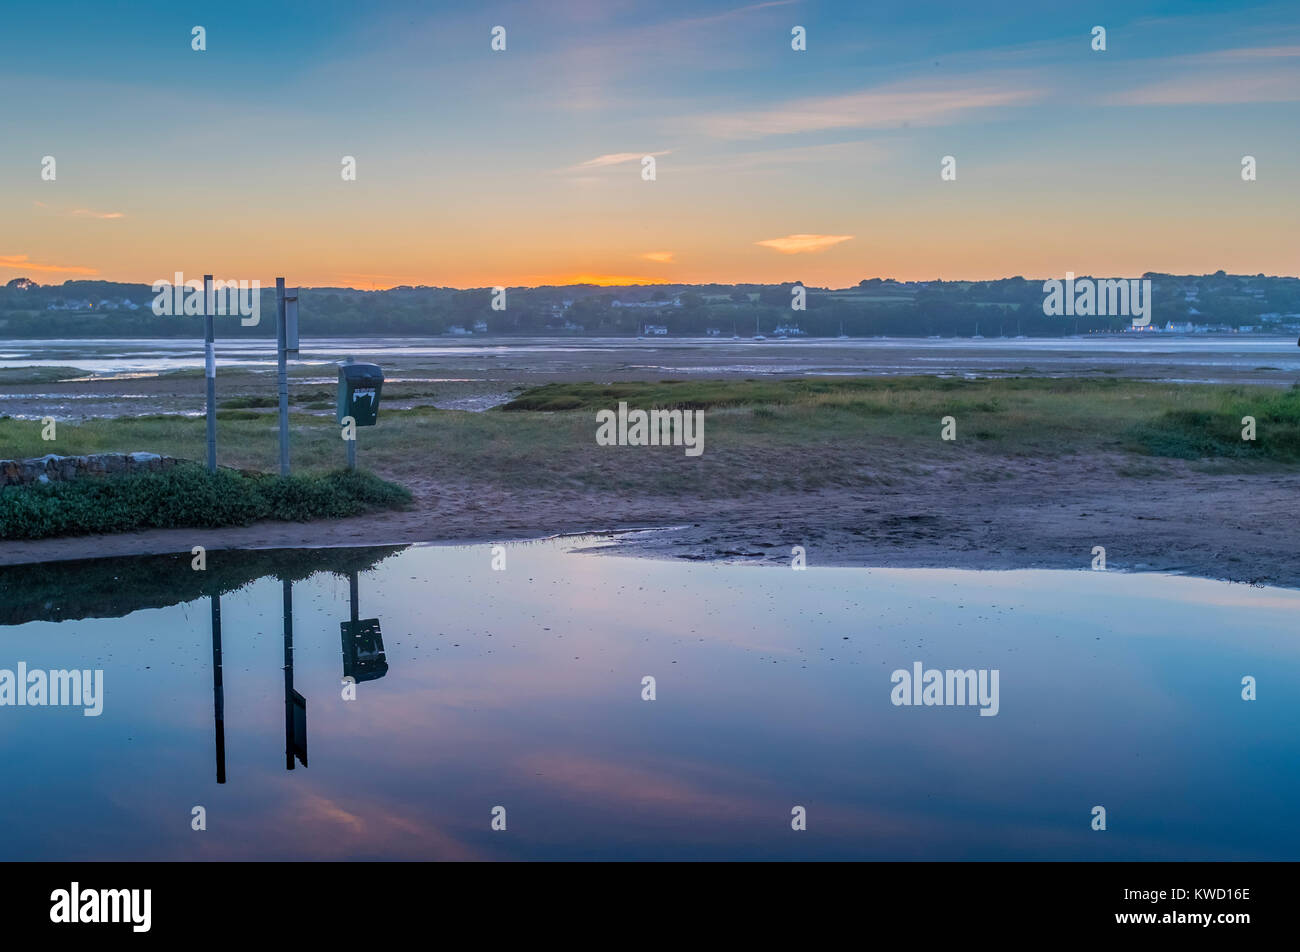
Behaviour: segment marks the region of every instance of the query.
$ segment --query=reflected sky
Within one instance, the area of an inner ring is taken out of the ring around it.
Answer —
[[[0,858],[7,859],[1290,859],[1300,858],[1296,615],[1300,593],[1170,576],[1079,572],[757,567],[612,558],[566,550],[594,539],[507,545],[505,571],[492,571],[490,546],[389,549],[360,564],[354,613],[346,551],[320,552],[292,578],[292,689],[305,699],[309,763],[287,771],[283,581],[263,574],[269,553],[209,553],[209,571],[220,598],[225,783],[217,784],[211,601],[185,557],[47,567],[56,599],[0,569],[0,587],[10,604],[0,626],[0,668],[104,668],[104,714],[88,719],[76,708],[0,707]],[[894,707],[889,674],[916,661],[936,667],[1000,670],[1000,714],[982,718],[975,707]],[[356,618],[369,673],[345,701],[346,625]],[[807,807],[808,830],[790,830],[792,806]],[[1242,676],[1257,677],[1259,700],[1241,700]],[[1107,831],[1090,830],[1092,806],[1108,809]],[[190,830],[193,806],[207,808],[207,831]],[[507,807],[507,831],[489,829],[495,805]],[[657,700],[641,700],[643,676],[656,678]]]

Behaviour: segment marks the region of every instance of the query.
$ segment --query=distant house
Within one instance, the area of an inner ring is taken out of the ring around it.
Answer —
[[[485,320],[479,320],[473,323],[473,333],[488,333],[488,326]]]
[[[447,334],[454,336],[468,336],[472,334],[471,331],[460,325],[453,325],[447,329]]]
[[[626,308],[648,308],[671,307],[681,307],[681,302],[680,297],[669,300],[659,300],[635,301],[625,302],[617,299],[611,302],[611,307]]]
[[[643,332],[645,336],[666,336],[668,333],[668,328],[663,325],[646,324]]]
[[[721,336],[721,330],[717,328],[711,328],[707,328],[706,332],[707,336],[712,337],[717,337]]]
[[[783,324],[776,327],[774,331],[775,335],[796,336],[806,336],[806,332],[796,325],[787,325]]]

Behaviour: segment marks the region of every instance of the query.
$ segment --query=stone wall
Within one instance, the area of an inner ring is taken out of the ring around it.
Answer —
[[[124,454],[112,453],[77,456],[61,456],[52,454],[37,458],[17,460],[0,460],[0,486],[55,482],[111,475],[163,471],[177,464],[177,459],[146,452]]]

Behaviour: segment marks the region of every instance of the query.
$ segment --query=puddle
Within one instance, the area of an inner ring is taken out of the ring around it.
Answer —
[[[1294,860],[1300,857],[1298,592],[1168,576],[1046,571],[988,572],[918,569],[785,568],[593,557],[570,551],[609,540],[573,537],[503,546],[506,569],[494,572],[492,546],[209,552],[206,572],[192,571],[189,555],[0,568],[0,670],[102,669],[102,714],[87,718],[80,707],[0,706],[0,853],[7,859],[801,859]],[[998,671],[998,714],[981,717],[979,705],[894,706],[892,671],[922,668]],[[285,586],[291,587],[292,647],[285,647]],[[1257,677],[1259,701],[1242,701],[1242,677]],[[1107,831],[1089,829],[1095,804],[1107,808]],[[792,807],[806,807],[807,831],[791,831]],[[506,807],[507,831],[490,830],[493,807]],[[219,679],[214,661],[214,601],[219,601]],[[205,807],[207,830],[191,830],[193,807]],[[656,700],[642,700],[644,677],[654,677]],[[345,700],[344,673],[356,678],[355,700]]]

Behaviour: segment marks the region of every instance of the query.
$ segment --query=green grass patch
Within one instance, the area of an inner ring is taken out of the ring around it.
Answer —
[[[0,384],[18,384],[49,383],[71,378],[86,376],[86,372],[70,366],[41,367],[20,367],[0,368]]]
[[[1212,406],[1193,409],[1168,409],[1154,419],[1134,426],[1131,434],[1141,448],[1152,455],[1185,459],[1225,458],[1270,460],[1281,462],[1300,462],[1300,386],[1293,386],[1290,390],[1278,392],[1247,392],[1238,387],[1228,391]],[[1249,416],[1255,419],[1255,440],[1243,439],[1244,418]]]
[[[880,394],[898,388],[890,378],[802,378],[780,380],[740,380],[660,381],[656,383],[554,383],[528,389],[497,409],[503,411],[557,411],[613,409],[621,400],[636,408],[693,409],[791,404],[820,398],[858,394]],[[961,381],[929,380],[929,386],[941,389],[951,389],[961,386]]]
[[[65,535],[110,533],[152,528],[213,528],[248,524],[261,520],[300,521],[351,516],[375,510],[400,508],[410,504],[411,496],[407,489],[364,472],[337,471],[322,475],[281,477],[220,470],[214,474],[195,464],[181,464],[168,471],[7,488],[0,493],[0,539],[32,539]]]
[[[278,407],[278,396],[247,395],[231,398],[218,404],[218,410],[235,410]]]

